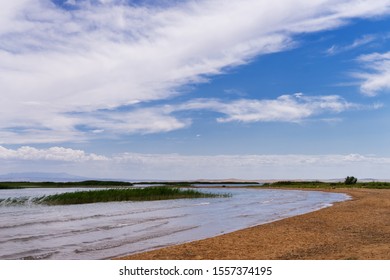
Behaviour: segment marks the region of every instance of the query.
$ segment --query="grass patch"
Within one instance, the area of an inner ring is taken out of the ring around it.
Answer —
[[[30,182],[26,181],[18,182],[0,182],[0,189],[13,189],[36,188],[55,188],[78,187],[127,187],[135,185],[154,185],[174,187],[190,187],[195,184],[210,184],[218,186],[218,185],[233,184],[231,185],[237,184],[241,185],[243,184],[254,185],[257,183],[251,182],[220,182],[186,181],[152,182],[139,182],[133,183],[121,181],[111,181],[89,180],[84,181],[70,182]]]
[[[357,187],[365,188],[382,189],[390,189],[390,182],[370,182],[368,183],[356,183]]]
[[[177,188],[159,187],[148,187],[150,188],[124,189],[113,189],[97,190],[83,191],[46,196],[36,199],[37,203],[48,205],[63,205],[80,204],[104,202],[123,201],[141,201],[164,200],[172,199],[195,198],[205,198],[226,197],[230,197],[230,194],[219,194],[205,193],[194,190],[185,190]]]
[[[12,189],[35,188],[57,188],[78,187],[125,187],[132,186],[134,183],[119,181],[108,181],[90,180],[85,181],[73,182],[0,182],[0,189]]]
[[[137,182],[134,184],[141,185],[145,184],[148,185],[155,185],[153,184],[160,185],[169,186],[186,187],[190,187],[194,185],[213,185],[217,186],[226,185],[256,185],[260,184],[256,182],[234,181],[166,181],[156,182],[150,181],[146,181],[144,182]]]
[[[343,182],[334,182],[328,183],[330,182],[312,181],[278,181],[280,182],[268,183],[264,184],[260,187],[275,188],[292,188],[313,189],[320,188],[325,189],[348,188],[358,188],[379,189],[390,189],[390,182],[359,182],[355,184],[346,184]]]

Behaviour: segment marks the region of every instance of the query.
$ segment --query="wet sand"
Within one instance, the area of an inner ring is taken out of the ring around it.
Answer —
[[[315,260],[359,259],[364,260],[375,259],[390,260],[390,190],[350,189],[340,189],[331,191],[349,194],[353,199],[345,202],[337,203],[334,206],[306,214],[246,229],[207,239],[165,248],[153,251],[123,257],[120,259],[147,260],[254,260],[258,259],[277,260],[285,260],[289,259],[298,260],[304,259]]]

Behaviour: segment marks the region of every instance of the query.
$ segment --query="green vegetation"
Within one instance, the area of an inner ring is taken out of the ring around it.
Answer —
[[[352,185],[357,183],[357,178],[356,178],[353,176],[347,176],[344,182],[346,185]]]
[[[0,199],[0,206],[1,204],[6,205],[22,205],[26,203],[29,199],[28,197],[23,197],[19,198],[14,198]]]
[[[75,187],[126,187],[131,186],[134,184],[129,182],[115,181],[106,181],[90,180],[85,181],[75,182],[0,182],[0,189],[11,189],[34,188],[54,188]]]
[[[150,187],[146,188],[126,189],[116,189],[96,190],[84,191],[46,196],[36,199],[35,202],[37,203],[49,205],[62,205],[79,204],[103,202],[122,201],[140,201],[163,200],[172,199],[197,198],[231,197],[230,194],[221,194],[204,193],[193,190],[183,190],[178,188],[160,187]]]
[[[158,185],[178,187],[190,187],[196,184],[208,184],[218,186],[227,184],[232,185],[236,184],[243,185],[241,184],[255,185],[259,184],[255,182],[239,182],[235,181],[231,182],[227,181],[226,182],[204,181],[165,181],[139,182],[134,183],[119,181],[110,181],[90,180],[85,181],[71,182],[11,182],[0,182],[0,189],[12,189],[35,188],[53,188],[76,187],[126,187],[135,185]]]
[[[245,184],[250,185],[256,185],[260,184],[256,182],[251,182],[231,181],[220,181],[222,182],[214,181],[167,181],[155,182],[151,181],[153,182],[138,182],[133,184],[141,185],[145,184],[150,185],[156,185],[175,186],[186,187],[194,185],[214,185],[218,186],[225,185],[241,185]]]
[[[312,181],[280,181],[272,183],[267,183],[262,185],[261,187],[276,188],[283,188],[314,189],[318,188],[323,189],[347,188],[360,188],[383,189],[390,189],[390,182],[357,182],[357,179],[356,182],[351,184],[351,183],[347,184],[346,182],[334,182],[328,183],[330,182]],[[351,177],[355,179],[357,178]]]
[[[277,181],[279,182],[270,183],[266,183],[262,185],[263,187],[290,188],[327,188],[331,186],[338,184],[336,183],[329,183],[318,181]]]
[[[0,182],[0,189],[12,189],[35,188],[61,188],[70,187],[87,188],[91,187],[96,188],[102,187],[103,188],[111,188],[130,187],[134,185],[153,185],[167,187],[173,187],[177,188],[184,187],[190,187],[194,185],[215,185],[215,187],[229,185],[240,185],[238,186],[248,185],[245,187],[259,187],[292,188],[341,188],[345,187],[362,188],[390,188],[390,182],[358,182],[356,177],[351,176],[347,176],[344,182],[333,182],[311,181],[280,181],[272,183],[266,183],[262,185],[255,182],[242,182],[234,181],[230,182],[226,181],[222,182],[210,181],[212,182],[204,181],[162,181],[140,182],[133,183],[121,181],[106,181],[92,180],[76,182]]]
[[[365,188],[380,189],[390,189],[390,182],[369,182],[367,183],[357,183],[355,187]]]
[[[0,183],[0,190],[3,189],[24,189],[25,187],[17,185],[13,186],[15,185],[12,185]]]

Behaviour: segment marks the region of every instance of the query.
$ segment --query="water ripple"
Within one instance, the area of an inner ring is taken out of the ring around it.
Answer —
[[[100,203],[84,205],[58,206],[35,206],[31,203],[33,197],[38,197],[57,190],[17,190],[0,192],[0,259],[102,259],[161,247],[205,238],[311,211],[326,207],[337,201],[347,200],[347,196],[342,194],[315,192],[242,189],[229,189],[233,196],[229,198],[216,198],[186,199],[162,201]],[[7,202],[8,197],[26,202],[17,205]],[[225,193],[225,189],[212,189],[213,192]]]

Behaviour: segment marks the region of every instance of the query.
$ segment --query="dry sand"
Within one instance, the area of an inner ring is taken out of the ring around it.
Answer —
[[[377,259],[390,260],[390,190],[348,189],[334,190],[348,194],[354,199],[339,203],[331,207],[306,214],[262,225],[207,239],[124,257],[120,259],[151,260],[191,260],[195,259],[214,260],[241,260],[272,259],[279,260],[292,259],[296,260],[305,259],[315,260],[320,259],[330,260],[343,259]]]

